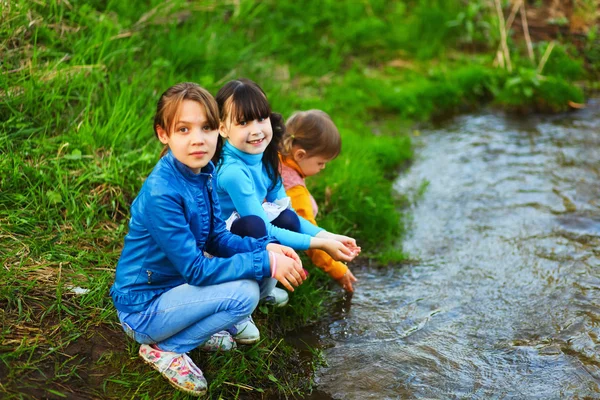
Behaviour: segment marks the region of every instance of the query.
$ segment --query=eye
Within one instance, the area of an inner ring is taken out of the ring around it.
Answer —
[[[210,131],[213,129],[208,125],[206,125],[201,128],[205,131]]]
[[[258,120],[259,122],[263,122],[268,118],[264,117],[259,117]]]
[[[246,126],[247,125],[247,121],[243,120],[241,121],[240,122],[239,120],[238,125],[242,126]]]
[[[182,133],[186,133],[190,131],[189,130],[187,127],[181,127],[177,130]]]

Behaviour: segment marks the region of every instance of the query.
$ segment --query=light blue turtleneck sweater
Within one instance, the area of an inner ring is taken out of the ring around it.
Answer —
[[[323,229],[316,226],[299,216],[301,232],[297,233],[277,227],[270,223],[262,206],[263,201],[273,202],[287,196],[280,179],[274,189],[270,190],[271,181],[262,163],[263,154],[250,154],[243,152],[226,142],[223,148],[222,156],[217,171],[216,187],[221,207],[222,217],[225,221],[236,210],[241,217],[252,215],[260,216],[265,222],[268,234],[275,237],[282,244],[298,250],[305,250],[309,248],[310,239]]]

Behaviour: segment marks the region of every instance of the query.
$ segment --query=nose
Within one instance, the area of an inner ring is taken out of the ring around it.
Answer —
[[[202,131],[201,129],[194,129],[192,133],[192,144],[195,145],[201,145],[205,143],[205,136]]]
[[[258,121],[253,121],[249,124],[250,134],[253,135],[260,135],[262,132],[260,125],[256,122]]]

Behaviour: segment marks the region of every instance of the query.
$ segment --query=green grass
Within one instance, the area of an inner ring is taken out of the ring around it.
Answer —
[[[524,58],[515,54],[516,71],[510,74],[491,65],[497,42],[494,18],[484,1],[463,10],[463,0],[437,0],[341,2],[332,0],[297,3],[285,1],[162,1],[72,0],[0,2],[0,256],[0,398],[87,396],[93,398],[185,398],[137,358],[137,346],[124,338],[108,293],[127,228],[129,206],[157,159],[161,147],[150,128],[157,96],[174,82],[196,81],[214,93],[224,82],[236,77],[250,77],[266,90],[274,109],[287,116],[297,109],[320,108],[330,113],[343,135],[343,153],[321,174],[307,182],[320,204],[320,222],[328,229],[357,237],[365,256],[384,262],[399,262],[405,257],[397,243],[403,232],[400,196],[392,192],[392,181],[398,169],[410,161],[412,153],[409,135],[411,123],[474,109],[485,101],[507,108],[558,111],[583,100],[581,91],[571,83],[598,72],[597,30],[591,29],[581,55],[571,46],[558,44],[540,76]],[[339,291],[329,291],[331,282],[321,271],[311,268],[311,278],[293,294],[290,306],[282,310],[266,309],[255,313],[264,341],[228,354],[191,354],[210,379],[210,398],[290,397],[311,391],[311,374],[321,358],[317,348],[307,358],[281,338],[288,332],[318,319]],[[89,289],[84,295],[73,294],[75,287]],[[539,58],[547,44],[536,45]]]

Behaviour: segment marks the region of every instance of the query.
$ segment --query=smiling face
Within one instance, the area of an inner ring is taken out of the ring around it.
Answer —
[[[234,115],[238,114],[229,109],[225,120],[220,123],[219,130],[220,134],[224,138],[233,146],[239,150],[248,154],[263,154],[273,137],[273,133],[270,119],[268,115],[259,116],[255,119],[247,120],[242,117],[238,120]],[[231,102],[228,107],[232,107]]]
[[[178,111],[177,116],[173,122],[172,127],[167,127],[171,130],[170,134],[157,124],[156,129],[159,140],[164,144],[168,146],[176,159],[186,165],[195,173],[199,173],[203,167],[207,165],[215,153],[218,139],[218,131],[210,127],[205,108],[201,103],[193,100],[183,100]]]

